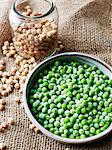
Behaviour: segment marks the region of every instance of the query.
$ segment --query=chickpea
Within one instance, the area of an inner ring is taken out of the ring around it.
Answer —
[[[35,127],[34,130],[35,133],[39,133],[40,132],[39,128]]]
[[[6,78],[7,77],[9,76],[8,72],[3,72],[2,76]]]
[[[11,70],[11,74],[14,75],[15,75],[16,71],[17,71],[16,67],[13,67]]]
[[[12,85],[14,84],[14,80],[10,79],[9,80],[8,79],[6,83]]]
[[[29,128],[32,130],[36,127],[35,126],[34,124],[30,124]]]
[[[4,65],[5,63],[3,59],[1,59],[0,62],[1,65]]]
[[[15,50],[11,50],[10,53],[12,55],[13,55],[17,52]]]
[[[28,15],[32,14],[32,10],[31,9],[27,9],[26,15],[27,14]]]
[[[27,9],[25,10],[30,9],[31,9],[30,5],[27,5],[25,8]]]
[[[1,91],[1,95],[3,96],[7,96],[8,92],[7,94],[6,90],[2,90],[4,91]]]
[[[33,62],[33,67],[36,67],[37,65],[36,61],[34,64]]]
[[[0,111],[1,111],[5,110],[5,106],[1,104],[0,105]]]
[[[14,50],[16,49],[12,46],[10,46],[10,50]]]
[[[18,81],[20,76],[18,75],[16,75],[12,78],[15,78],[13,79],[17,81],[16,84]]]
[[[2,78],[1,79],[2,83],[5,83],[6,82],[6,78],[4,77]]]
[[[5,41],[4,44],[7,48],[9,46],[9,42],[7,41]]]
[[[23,91],[20,87],[19,92],[21,95]]]
[[[20,76],[20,72],[18,70],[15,74],[16,76]]]
[[[18,83],[17,83],[13,86],[17,89],[21,88],[20,87],[20,84]]]
[[[2,77],[3,71],[0,71],[0,77]]]
[[[6,147],[5,143],[0,143],[0,150],[5,150],[6,148]]]
[[[20,102],[20,98],[18,97],[16,97],[14,98],[17,103],[19,104]]]
[[[10,87],[9,85],[6,89],[6,92],[9,93],[12,91],[11,85]]]
[[[5,129],[0,125],[0,132],[4,132]],[[0,142],[0,144],[1,144],[1,143]],[[1,147],[0,146],[0,148],[1,148]]]
[[[1,64],[0,65],[0,71],[4,70],[5,68],[5,66]]]
[[[64,45],[60,44],[59,47],[61,49],[65,48],[64,47]]]
[[[10,119],[9,117],[7,123],[10,125],[14,125],[15,124],[15,120],[11,117]]]
[[[24,16],[27,16],[27,13],[26,12],[22,12],[23,17]],[[16,31],[16,30],[15,29],[15,31]]]
[[[0,99],[0,105],[5,105],[6,103],[5,99]]]
[[[7,50],[7,46],[4,45],[2,48],[2,50]]]
[[[22,103],[20,104],[21,108],[24,108],[24,104]]]
[[[5,90],[7,88],[7,84],[5,84],[3,86]]]
[[[12,56],[10,55],[12,54],[8,53],[5,55],[9,58]]]
[[[7,50],[3,50],[3,55],[7,55],[8,53],[8,51]]]
[[[3,128],[7,129],[8,127],[8,123],[6,122],[2,122],[0,126]]]

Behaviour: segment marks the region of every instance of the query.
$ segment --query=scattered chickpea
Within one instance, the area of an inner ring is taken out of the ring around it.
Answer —
[[[4,143],[0,143],[0,150],[6,150],[6,144]]]
[[[5,66],[1,64],[0,65],[0,71],[4,70],[5,68]]]
[[[20,72],[19,74],[15,74],[14,79],[14,80],[18,80],[19,78]]]
[[[0,126],[5,129],[9,128],[8,127],[8,123],[6,122],[2,122]]]
[[[4,132],[5,129],[0,125],[0,132]]]
[[[20,102],[23,103],[23,99],[20,99]]]
[[[11,50],[10,53],[11,56],[15,54],[17,52],[15,50]]]
[[[11,70],[11,74],[14,75],[15,75],[16,71],[17,71],[16,67],[13,67]]]
[[[35,127],[34,130],[35,133],[39,133],[40,132],[39,128]]]
[[[4,90],[3,89],[3,84],[0,84],[0,91]]]
[[[60,44],[62,45],[59,45],[59,48],[62,49],[64,48],[64,45]]]
[[[8,53],[8,51],[7,50],[3,50],[3,55],[5,55],[5,57]]]
[[[15,124],[15,120],[11,117],[10,119],[9,117],[7,123],[10,125],[14,125]]]
[[[0,99],[0,111],[6,110],[5,109],[6,102],[5,99]]]
[[[1,104],[0,105],[0,111],[1,111],[5,110],[5,106]]]
[[[36,67],[37,65],[36,61],[34,64],[33,62],[33,67]]]
[[[9,85],[6,89],[6,92],[9,93],[12,91],[11,85],[10,87]]]
[[[35,125],[34,124],[30,124],[29,127],[29,129],[33,130],[35,127]]]
[[[24,106],[23,102],[20,104],[21,108],[24,108]]]
[[[19,89],[19,93],[22,94],[23,90],[21,89]]]
[[[56,51],[59,52],[60,52],[60,48],[56,48]]]
[[[2,48],[2,50],[7,50],[8,49],[7,46],[4,45]]]
[[[30,60],[31,63],[35,63],[35,58],[33,56]]]
[[[0,103],[1,105],[5,105],[6,104],[6,100],[4,99],[0,99]]]
[[[1,65],[4,65],[5,63],[3,59],[1,59],[0,62]]]
[[[15,99],[15,100],[18,104],[21,103],[20,98],[18,97],[13,98]]]
[[[26,76],[28,74],[24,72],[21,73],[22,76]]]
[[[21,88],[20,87],[19,83],[17,83],[13,86],[17,89]]]
[[[9,42],[7,41],[5,41],[4,44],[7,48],[9,46]]]
[[[1,95],[3,96],[7,96],[8,92],[7,94],[6,90],[2,90],[4,91],[1,91]]]
[[[3,71],[0,71],[0,77],[2,77]]]
[[[13,80],[14,86],[17,82],[18,84],[18,80],[16,79]]]
[[[10,79],[10,78],[6,80],[6,84],[8,84],[13,85],[14,83],[13,79]]]
[[[5,77],[5,78],[9,76],[7,72],[3,72],[2,76]]]
[[[1,78],[2,83],[5,83],[6,82],[6,78],[4,77]]]
[[[10,54],[9,52],[6,56],[9,58],[13,57],[12,56],[11,52]]]

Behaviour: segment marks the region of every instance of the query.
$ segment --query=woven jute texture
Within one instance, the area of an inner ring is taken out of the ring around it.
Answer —
[[[71,51],[75,51],[88,53],[99,57],[103,60],[112,65],[112,0],[59,0],[57,5],[59,10],[60,17],[59,30],[59,37],[64,44],[66,48],[66,50]],[[8,103],[5,111],[0,114],[0,122],[5,121],[7,117],[11,117],[15,118],[16,122],[16,126],[12,127],[4,133],[0,133],[0,142],[5,142],[8,150],[65,150],[67,147],[71,150],[112,150],[112,133],[103,139],[94,143],[90,144],[80,145],[72,145],[62,144],[54,140],[50,139],[41,133],[36,134],[28,129],[30,122],[27,116],[24,111],[20,106],[15,104],[14,100],[14,96],[19,94],[16,92],[13,93],[6,98]],[[12,0],[0,0],[0,49],[5,40],[11,40],[11,36],[9,23],[8,18],[8,12],[12,2]],[[13,64],[12,60],[8,59],[9,66]],[[1,56],[2,58],[2,53]]]

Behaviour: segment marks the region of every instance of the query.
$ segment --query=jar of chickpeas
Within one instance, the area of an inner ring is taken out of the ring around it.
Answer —
[[[19,55],[23,56],[23,57],[28,58],[35,57],[38,61],[38,59],[42,59],[48,56],[53,54],[57,45],[58,29],[58,19],[59,17],[57,8],[53,0],[15,0],[10,11],[9,16],[10,23],[12,30],[12,34],[13,38],[14,46]]]

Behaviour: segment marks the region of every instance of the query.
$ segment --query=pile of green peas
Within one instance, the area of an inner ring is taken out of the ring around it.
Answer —
[[[30,95],[28,101],[29,106],[32,113],[38,122],[45,128],[49,131],[55,134],[65,138],[78,139],[82,139],[96,135],[102,132],[107,129],[110,125],[112,121],[112,80],[95,66],[90,66],[87,64],[82,64],[76,61],[67,62],[55,61],[54,64],[39,74],[36,82],[30,90]]]

